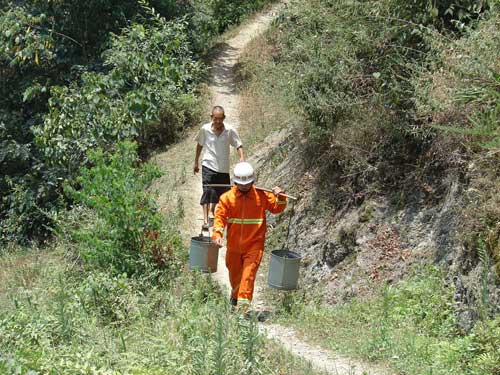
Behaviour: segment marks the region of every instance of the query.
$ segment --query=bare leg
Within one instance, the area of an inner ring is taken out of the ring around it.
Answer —
[[[203,207],[204,225],[208,225],[209,220],[208,218],[209,208],[209,204],[204,204],[202,205]]]

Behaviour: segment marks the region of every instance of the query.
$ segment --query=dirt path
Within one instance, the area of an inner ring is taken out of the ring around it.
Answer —
[[[174,199],[179,199],[183,202],[184,216],[181,232],[187,246],[191,237],[199,233],[202,222],[202,214],[199,201],[202,192],[200,175],[193,176],[192,171],[195,145],[193,132],[189,137],[164,153],[157,155],[154,160],[166,174],[163,178],[158,180],[153,188],[157,191],[160,207],[166,208],[175,205]],[[248,42],[261,33],[265,31],[284,4],[282,3],[274,6],[269,10],[243,25],[235,36],[225,42],[215,55],[212,61],[210,91],[212,99],[210,105],[223,105],[226,115],[226,122],[236,129],[239,125],[239,97],[236,91],[234,76],[234,68],[241,54]],[[292,329],[275,324],[265,323],[259,323],[259,331],[273,341],[281,345],[295,355],[303,358],[311,363],[314,368],[336,375],[382,375],[386,373],[367,365],[352,361],[320,348],[312,346],[300,341]],[[222,248],[219,252],[218,267],[217,272],[213,276],[218,283],[225,288],[228,295],[230,290],[228,274],[225,264],[225,257],[226,249]],[[253,304],[256,310],[264,309],[263,303],[260,297],[260,288],[256,287]],[[172,198],[174,190],[177,196]]]

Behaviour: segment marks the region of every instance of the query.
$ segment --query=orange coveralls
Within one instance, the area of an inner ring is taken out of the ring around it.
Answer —
[[[227,242],[226,263],[232,288],[231,297],[238,300],[238,304],[249,304],[252,299],[256,274],[263,254],[266,230],[266,219],[265,214],[267,210],[274,214],[282,212],[286,207],[287,199],[280,195],[276,196],[272,193],[258,190],[253,186],[248,192],[243,193],[235,186],[221,196],[215,213],[213,233],[212,237],[214,240],[223,236],[224,227],[227,227]]]

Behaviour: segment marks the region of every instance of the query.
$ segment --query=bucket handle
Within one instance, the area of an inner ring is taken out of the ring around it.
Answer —
[[[289,238],[291,223],[292,218],[294,214],[294,203],[295,203],[292,199],[291,205],[289,223],[288,221],[286,240],[285,238],[284,250],[286,250],[286,252],[284,258],[288,258],[287,253],[288,255],[288,246]]]
[[[207,233],[208,233],[209,241],[210,242],[212,241],[211,237],[210,228],[206,229],[206,230],[203,229],[203,225],[202,227],[199,235],[200,238],[203,238],[204,236],[203,234],[205,230]]]

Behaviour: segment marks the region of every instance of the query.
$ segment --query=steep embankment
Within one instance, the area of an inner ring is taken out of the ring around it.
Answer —
[[[369,8],[360,2],[316,2],[294,1],[264,38],[254,42],[243,57],[239,72],[242,82],[242,131],[259,155],[255,160],[261,183],[278,183],[302,199],[282,216],[268,220],[272,230],[267,249],[289,246],[303,255],[302,289],[291,296],[267,293],[268,301],[282,311],[280,322],[297,328],[306,340],[354,355],[389,362],[396,371],[411,374],[488,374],[497,372],[500,355],[497,350],[499,322],[498,240],[499,236],[498,211],[498,88],[498,8],[478,9],[478,20],[466,33],[460,33],[449,23],[449,11],[435,9],[441,19],[425,18],[429,9],[418,3],[372,2]],[[244,133],[255,122],[262,131]]]
[[[184,217],[181,227],[182,235],[187,246],[191,237],[199,233],[202,222],[202,214],[198,199],[201,195],[201,179],[199,175],[192,175],[192,168],[195,145],[193,139],[196,129],[187,138],[164,153],[158,155],[153,159],[166,173],[164,177],[157,181],[153,189],[159,193],[159,205],[165,208],[175,205],[175,199],[182,202],[184,213]],[[284,3],[276,5],[267,12],[255,18],[240,28],[235,36],[223,43],[213,55],[211,65],[211,81],[209,89],[211,96],[210,105],[222,105],[226,113],[227,123],[234,127],[239,129],[240,98],[236,90],[235,68],[239,58],[251,40],[265,31],[284,5]],[[301,341],[296,335],[293,328],[267,323],[260,325],[260,331],[270,339],[274,340],[292,353],[310,362],[313,367],[331,374],[383,374],[388,373],[383,370],[367,364],[355,361]],[[227,293],[230,288],[227,270],[225,266],[225,247],[219,250],[218,270],[213,276]],[[263,283],[259,280],[254,297],[254,309],[263,312],[267,310],[260,292],[265,288]],[[265,151],[277,146],[277,137],[266,145]],[[173,190],[178,195],[172,200],[168,200],[169,195],[161,192]],[[258,165],[258,155],[246,154],[250,160]],[[258,278],[263,279],[265,273],[262,267]],[[245,132],[258,131],[258,129],[246,129]]]
[[[240,76],[251,83],[243,83],[243,131],[253,123],[259,123],[263,131],[243,133],[253,141],[260,180],[278,182],[301,197],[295,208],[288,234],[288,220],[270,220],[277,227],[270,245],[280,246],[285,238],[304,256],[304,284],[317,287],[322,300],[328,303],[346,302],[355,297],[370,297],[374,285],[385,282],[396,283],[427,265],[438,264],[454,276],[459,326],[468,331],[473,323],[470,317],[483,293],[489,293],[489,309],[498,304],[498,254],[498,161],[497,134],[494,130],[498,121],[498,79],[498,36],[493,30],[498,26],[498,13],[486,14],[482,25],[456,41],[429,28],[421,40],[413,41],[413,55],[407,53],[406,35],[415,32],[412,25],[397,19],[386,31],[384,24],[392,19],[377,13],[387,11],[382,8],[369,10],[356,3],[347,6],[317,1],[309,6],[295,3],[284,13],[271,33],[250,48],[241,65]],[[469,137],[462,138],[435,131],[441,127]],[[482,276],[489,287],[477,285]],[[396,80],[395,71],[405,75]]]

